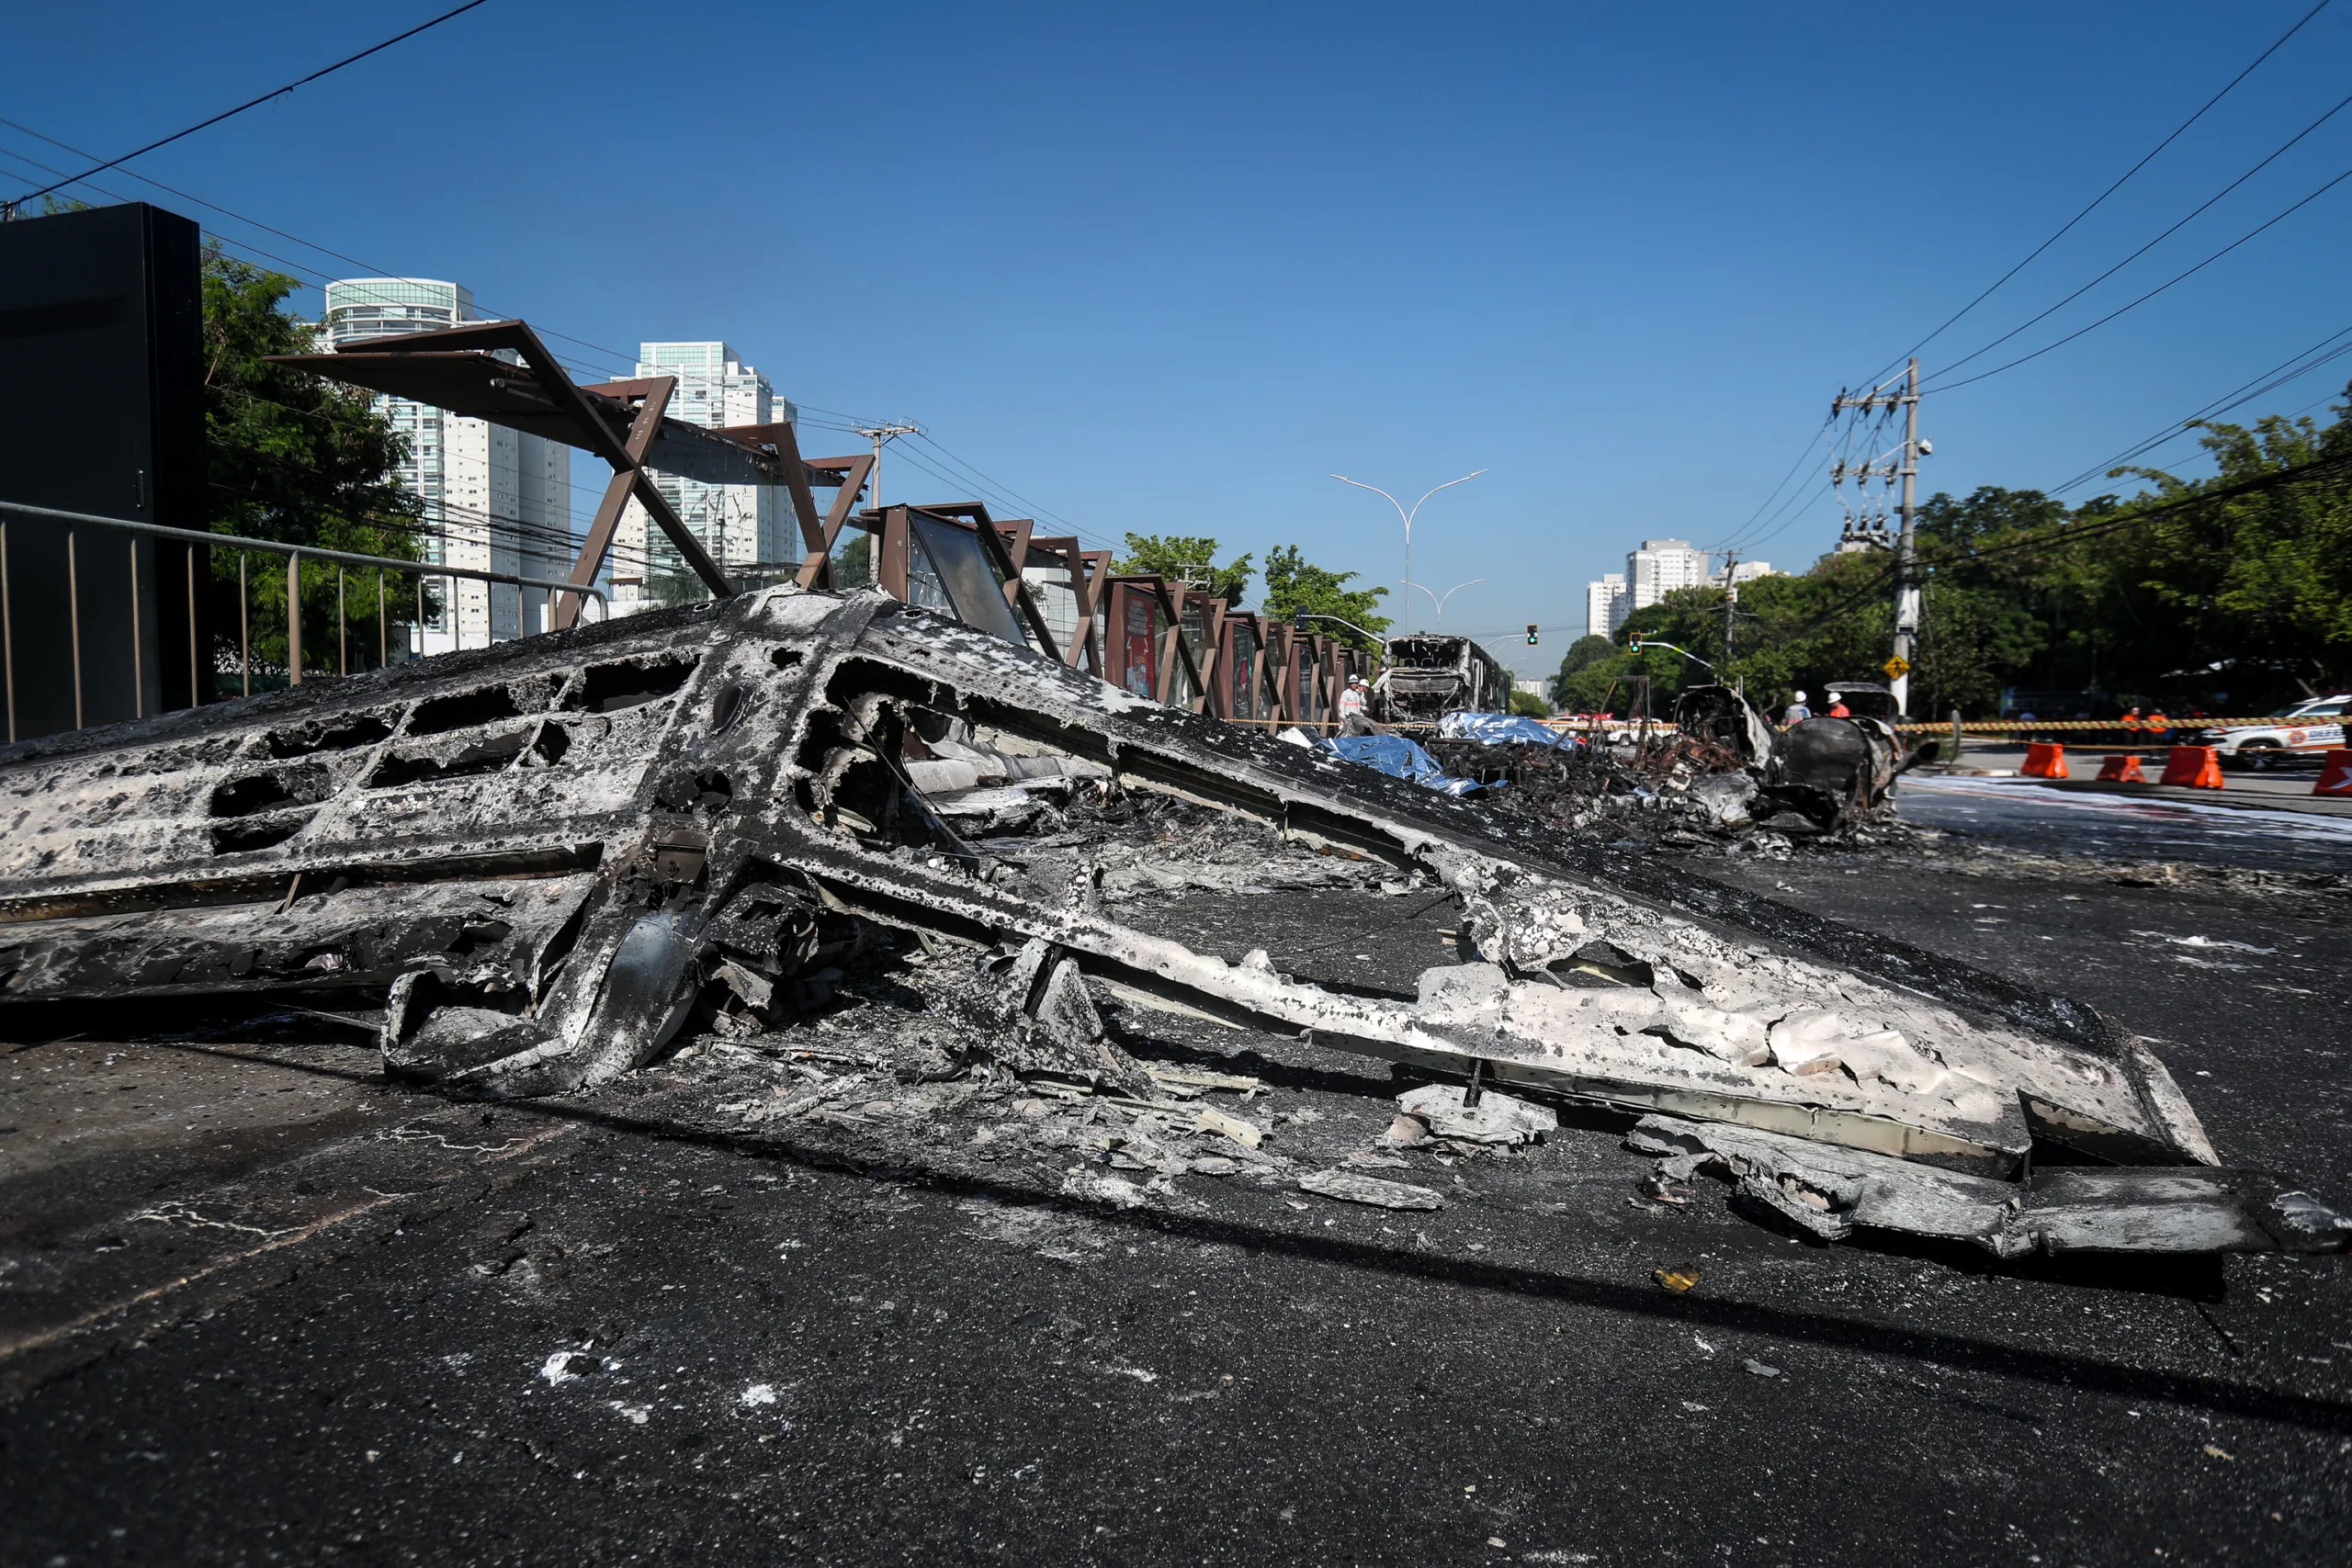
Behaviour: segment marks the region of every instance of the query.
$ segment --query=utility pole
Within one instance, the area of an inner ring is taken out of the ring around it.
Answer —
[[[1737,594],[1736,574],[1736,550],[1726,551],[1724,571],[1726,595],[1723,638],[1723,660],[1727,667],[1733,656],[1735,646]]]
[[[1917,360],[1913,356],[1908,363],[1904,395],[1905,431],[1901,470],[1900,528],[1897,544],[1896,609],[1894,657],[1907,668],[1890,682],[1899,716],[1907,716],[1908,664],[1911,660],[1919,619],[1920,592],[1916,567],[1916,482],[1919,452]]]
[[[1917,359],[1911,357],[1903,378],[1884,383],[1861,397],[1841,393],[1833,402],[1833,416],[1849,411],[1881,412],[1901,407],[1905,423],[1904,440],[1891,456],[1895,460],[1891,473],[1900,478],[1899,530],[1895,542],[1895,620],[1893,656],[1888,662],[1889,683],[1899,716],[1907,716],[1908,675],[1918,628],[1921,595],[1916,557],[1916,485],[1918,458],[1933,449],[1919,437],[1917,414],[1919,400]],[[1888,477],[1888,465],[1875,458],[1849,466],[1841,460],[1833,469],[1833,484],[1851,476],[1860,483]],[[1883,547],[1883,530],[1862,537]],[[1854,536],[1849,515],[1849,536]]]
[[[855,426],[856,433],[870,439],[874,446],[874,463],[869,474],[869,507],[878,512],[881,506],[879,480],[882,448],[889,441],[902,435],[926,434],[924,428],[911,422],[888,423],[873,426]]]

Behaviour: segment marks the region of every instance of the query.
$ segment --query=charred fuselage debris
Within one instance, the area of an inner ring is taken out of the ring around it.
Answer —
[[[1487,745],[1467,740],[1432,740],[1430,750],[1449,773],[1510,786],[1491,797],[1498,809],[1534,818],[1561,831],[1607,840],[1627,838],[1680,848],[1730,838],[1784,852],[1791,840],[1855,839],[1894,825],[1892,793],[1901,774],[1939,754],[1935,741],[1906,751],[1894,727],[1893,697],[1880,687],[1843,682],[1829,689],[1848,701],[1849,714],[1811,717],[1783,730],[1772,726],[1734,688],[1713,685],[1688,687],[1676,698],[1672,728],[1636,726],[1616,737],[1597,733],[1566,745]]]
[[[27,743],[1,754],[0,998],[8,1003],[251,992],[380,997],[387,1066],[458,1091],[501,1097],[580,1090],[644,1065],[681,1033],[788,1031],[856,956],[887,940],[966,959],[974,997],[922,1052],[916,1077],[948,1077],[975,1065],[1139,1100],[1144,1071],[1103,1035],[1092,998],[1229,1020],[1454,1078],[1703,1124],[1720,1123],[2017,1187],[2038,1144],[2129,1167],[2212,1167],[2216,1158],[2186,1100],[2154,1056],[2089,1010],[1640,858],[1617,856],[1317,753],[1138,698],[885,597],[776,591],[643,616],[141,723]],[[1083,825],[1144,799],[1250,822],[1403,891],[1424,886],[1458,903],[1460,960],[1385,990],[1310,985],[1263,949],[1233,962],[1123,923]],[[2130,1245],[2163,1249],[2201,1231],[2155,1228]]]

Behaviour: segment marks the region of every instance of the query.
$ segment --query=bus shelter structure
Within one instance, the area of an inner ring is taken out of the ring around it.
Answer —
[[[944,613],[1148,699],[1237,722],[1332,728],[1348,676],[1373,672],[1371,657],[1330,636],[1233,607],[1216,594],[1156,575],[1115,573],[1110,551],[1087,548],[1075,535],[1041,535],[1033,518],[997,519],[977,500],[859,509],[874,462],[871,454],[805,458],[791,423],[705,428],[668,415],[676,378],[664,377],[577,384],[530,325],[517,319],[381,338],[343,352],[277,356],[278,362],[373,391],[404,398],[590,451],[612,469],[603,495],[550,617],[555,630],[569,626],[605,570],[627,502],[635,500],[714,597],[729,598],[742,590],[660,491],[656,471],[709,483],[776,486],[786,491],[805,554],[788,574],[804,589],[835,589],[837,549],[851,528],[872,536],[873,582],[895,599]],[[820,511],[816,491],[833,492]]]

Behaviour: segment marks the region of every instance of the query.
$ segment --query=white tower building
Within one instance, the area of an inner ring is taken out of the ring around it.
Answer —
[[[1613,637],[1631,610],[1624,573],[1606,573],[1601,579],[1588,582],[1588,634]]]
[[[637,377],[674,377],[678,380],[665,412],[684,423],[709,427],[795,422],[797,414],[788,400],[776,397],[768,379],[722,342],[642,342]],[[727,569],[797,559],[797,535],[775,486],[715,485],[656,472],[656,487],[715,560]],[[632,500],[625,509],[615,538],[613,577],[616,614],[624,614],[682,599],[700,599],[707,592],[640,504]],[[793,540],[789,547],[779,536],[780,525]]]
[[[578,549],[572,531],[569,449],[563,445],[407,400],[379,394],[375,404],[409,440],[410,457],[397,478],[424,503],[424,558],[432,562],[541,578],[561,578]],[[479,320],[469,289],[447,281],[402,278],[360,278],[329,282],[320,334],[323,346],[337,351],[389,335],[440,329]],[[430,654],[548,629],[548,604],[546,592],[457,579],[445,583],[422,631],[418,651]]]
[[[1638,549],[1628,554],[1625,579],[1632,609],[1645,608],[1659,602],[1666,594],[1679,589],[1702,585],[1710,580],[1710,554],[1692,547],[1686,539],[1645,539]]]

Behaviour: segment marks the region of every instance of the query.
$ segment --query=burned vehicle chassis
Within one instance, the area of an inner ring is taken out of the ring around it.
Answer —
[[[1968,1240],[2002,1256],[2056,1250],[2332,1249],[2346,1245],[2342,1218],[2256,1173],[2222,1170],[2184,1096],[2146,1049],[2087,1009],[1655,863],[1561,845],[1536,829],[1270,738],[1146,701],[883,595],[774,590],[0,751],[7,894],[0,902],[0,1002],[340,991],[382,998],[382,1052],[390,1071],[485,1097],[575,1092],[645,1065],[694,1020],[723,1008],[788,1028],[811,978],[888,927],[971,953],[1001,996],[1006,1060],[1078,1078],[1116,1079],[1088,987],[1458,1077],[1645,1116],[1634,1145],[1682,1173],[1714,1165],[1818,1235],[1870,1226]],[[1425,970],[1414,998],[1343,994],[1290,978],[1261,951],[1231,962],[1106,919],[1089,869],[1042,888],[916,784],[978,744],[1037,777],[1174,797],[1261,821],[1294,841],[1434,876],[1460,899],[1466,962]],[[2037,1172],[2037,1145],[2102,1164]]]

